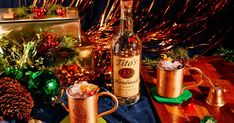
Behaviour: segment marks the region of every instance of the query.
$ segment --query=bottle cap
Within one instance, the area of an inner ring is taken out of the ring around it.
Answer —
[[[133,0],[121,0],[120,2],[121,8],[132,8],[133,2]]]

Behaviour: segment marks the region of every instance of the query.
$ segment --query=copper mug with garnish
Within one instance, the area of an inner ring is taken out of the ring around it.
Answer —
[[[87,95],[89,96],[77,96],[77,94],[71,94],[71,90],[74,86],[75,85],[70,86],[66,91],[66,92],[68,96],[68,107],[67,107],[63,105],[68,112],[69,112],[70,118],[70,123],[97,123],[98,118],[99,118],[112,113],[118,108],[118,100],[114,95],[109,92],[104,92],[98,93],[99,89],[98,86],[97,86],[93,84],[88,84],[88,86],[94,86],[98,89],[93,92],[88,92]],[[109,110],[98,114],[98,98],[102,96],[109,96],[114,102],[115,103],[113,107]],[[87,89],[91,87],[87,87]],[[84,91],[84,88],[83,89]]]
[[[177,69],[167,69],[162,66],[161,63],[166,61],[161,59],[157,65],[157,84],[156,89],[158,94],[163,97],[170,98],[174,98],[178,97],[182,94],[185,89],[188,89],[193,88],[198,86],[202,83],[204,78],[203,74],[199,68],[195,67],[187,66],[183,63],[182,63],[175,68]],[[183,87],[183,79],[185,70],[194,70],[201,74],[201,79],[197,84],[185,87]]]

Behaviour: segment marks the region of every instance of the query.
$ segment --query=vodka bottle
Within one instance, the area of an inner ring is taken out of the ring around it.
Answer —
[[[111,49],[112,58],[111,56],[112,62],[112,84],[113,82],[112,89],[113,93],[115,94],[118,99],[120,104],[125,105],[131,105],[135,103],[139,100],[140,96],[140,65],[141,59],[142,43],[138,36],[133,32],[133,27],[132,10],[133,0],[120,0],[121,8],[120,27],[118,35],[113,39],[112,44],[112,51]]]

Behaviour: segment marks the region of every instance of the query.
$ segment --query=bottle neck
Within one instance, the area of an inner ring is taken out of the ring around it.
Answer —
[[[126,33],[132,33],[133,31],[133,27],[132,12],[132,8],[121,8],[121,12],[120,25],[120,30],[121,34]]]

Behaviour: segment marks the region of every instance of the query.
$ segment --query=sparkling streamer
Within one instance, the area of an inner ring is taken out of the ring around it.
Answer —
[[[139,0],[135,0],[134,3],[134,30],[140,37],[143,41],[144,49],[147,51],[153,51],[158,49],[158,53],[168,50],[177,46],[183,46],[188,49],[201,48],[200,53],[209,47],[214,47],[214,42],[222,42],[219,40],[223,39],[223,36],[217,37],[223,32],[228,32],[230,29],[227,28],[217,27],[217,30],[212,31],[209,26],[209,22],[211,21],[211,18],[217,17],[219,12],[224,11],[225,7],[230,4],[230,0],[221,1],[217,0],[199,1],[184,0],[180,1],[176,0],[162,1],[151,0],[147,1]],[[102,11],[102,17],[106,14],[105,22],[103,18],[99,17],[99,22],[103,22],[99,25],[93,25],[88,29],[87,34],[89,34],[89,37],[93,39],[94,33],[97,33],[98,30],[103,33],[104,31],[99,29],[105,25],[105,30],[111,31],[116,34],[118,28],[119,8],[118,4],[119,0],[112,3],[111,9],[106,10],[106,9]],[[105,4],[96,3],[94,0],[89,4],[86,3],[89,1],[84,0],[80,3],[87,6],[80,9],[90,8],[94,6],[101,6]],[[211,33],[208,35],[204,34]],[[107,0],[103,2],[108,2]],[[96,15],[94,11],[93,14]]]

